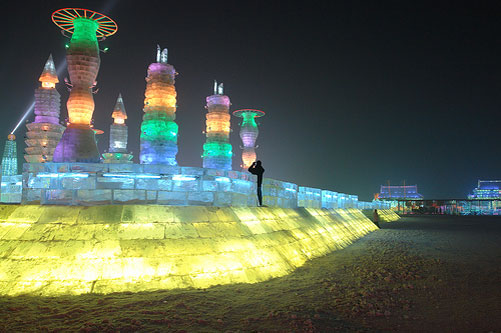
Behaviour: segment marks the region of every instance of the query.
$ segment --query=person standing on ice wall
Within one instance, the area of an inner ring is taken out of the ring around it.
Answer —
[[[377,209],[374,209],[373,214],[373,221],[378,228],[379,226],[379,215]]]
[[[257,161],[252,163],[252,164],[248,169],[249,172],[257,176],[257,193],[259,204],[259,206],[262,206],[262,184],[263,174],[265,170],[262,166],[262,164],[260,160]]]

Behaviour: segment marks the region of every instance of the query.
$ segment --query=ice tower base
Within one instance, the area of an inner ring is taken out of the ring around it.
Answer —
[[[87,125],[70,124],[63,133],[62,137],[55,150],[53,160],[55,162],[73,162],[96,163],[100,163],[100,157],[95,138],[95,131]]]

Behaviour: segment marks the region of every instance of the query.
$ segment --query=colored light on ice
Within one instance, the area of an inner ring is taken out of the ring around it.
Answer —
[[[37,177],[44,178],[88,178],[89,176],[89,174],[85,173],[41,173],[37,174]]]
[[[203,157],[212,156],[224,156],[231,157],[232,155],[232,150],[231,152],[232,147],[231,144],[227,143],[217,142],[208,142],[203,145],[204,152],[203,153]]]
[[[45,88],[55,88],[55,83],[49,82],[42,82],[42,87]]]
[[[139,174],[125,174],[107,173],[103,173],[103,177],[123,178],[145,178],[158,179],[162,177],[159,175]]]
[[[230,179],[227,177],[216,177],[215,180],[221,182],[230,182]]]
[[[192,176],[178,175],[174,175],[173,177],[172,175],[172,180],[181,181],[189,181],[196,180],[197,178]]]

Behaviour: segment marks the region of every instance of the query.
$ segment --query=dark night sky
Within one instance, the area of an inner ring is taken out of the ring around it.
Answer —
[[[480,179],[500,179],[499,135],[501,30],[500,5],[495,2],[472,3],[467,8],[456,1],[445,2],[389,1],[303,2],[301,6],[288,2],[256,1],[107,1],[24,1],[18,5],[3,5],[1,45],[1,132],[5,136],[12,130],[32,100],[37,81],[48,55],[52,52],[57,67],[64,60],[66,40],[50,19],[52,11],[65,7],[82,7],[103,12],[115,20],[119,28],[118,33],[100,44],[111,49],[107,54],[102,54],[94,116],[96,127],[105,130],[99,142],[101,151],[107,147],[111,113],[118,93],[122,92],[129,119],[129,147],[137,157],[147,65],[155,60],[156,44],[169,48],[169,61],[179,73],[176,83],[178,98],[179,151],[177,158],[180,165],[200,167],[205,119],[205,96],[212,94],[213,79],[224,82],[226,94],[232,99],[232,111],[241,108],[259,108],[267,113],[261,121],[257,152],[266,170],[265,176],[304,185],[359,195],[362,200],[370,200],[381,184],[390,180],[392,184],[418,184],[419,191],[428,198],[464,198]],[[237,118],[232,120],[233,167],[238,170],[240,156]],[[66,117],[67,90],[62,83],[57,87],[62,96],[62,120]],[[19,152],[24,149],[23,137],[26,129],[24,125],[17,131]]]

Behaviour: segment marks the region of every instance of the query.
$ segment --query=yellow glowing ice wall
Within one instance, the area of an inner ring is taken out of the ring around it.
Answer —
[[[178,150],[177,144],[178,126],[175,121],[176,115],[176,102],[175,77],[177,74],[173,66],[167,63],[168,59],[167,49],[160,51],[159,45],[157,48],[157,61],[149,65],[148,70],[148,75],[146,79],[147,85],[145,93],[143,121],[141,125],[140,144],[140,164],[160,164],[177,165],[176,157]]]
[[[392,210],[391,209],[385,210],[378,209],[379,220],[385,222],[392,222],[396,221],[401,218]]]
[[[34,109],[35,117],[35,121],[26,125],[28,129],[25,142],[27,146],[25,149],[25,160],[30,163],[40,163],[52,161],[54,151],[60,139],[65,128],[59,123],[60,109],[60,95],[55,88],[55,84],[59,82],[51,54],[45,64],[42,74],[39,79],[41,86],[35,90],[35,104]]]
[[[74,206],[0,205],[0,294],[15,295],[26,293],[41,295],[103,293],[196,287],[203,288],[218,284],[253,283],[288,274],[309,260],[347,246],[355,240],[376,229],[375,225],[358,210],[289,209],[253,207],[230,208],[157,206],[152,205]]]

